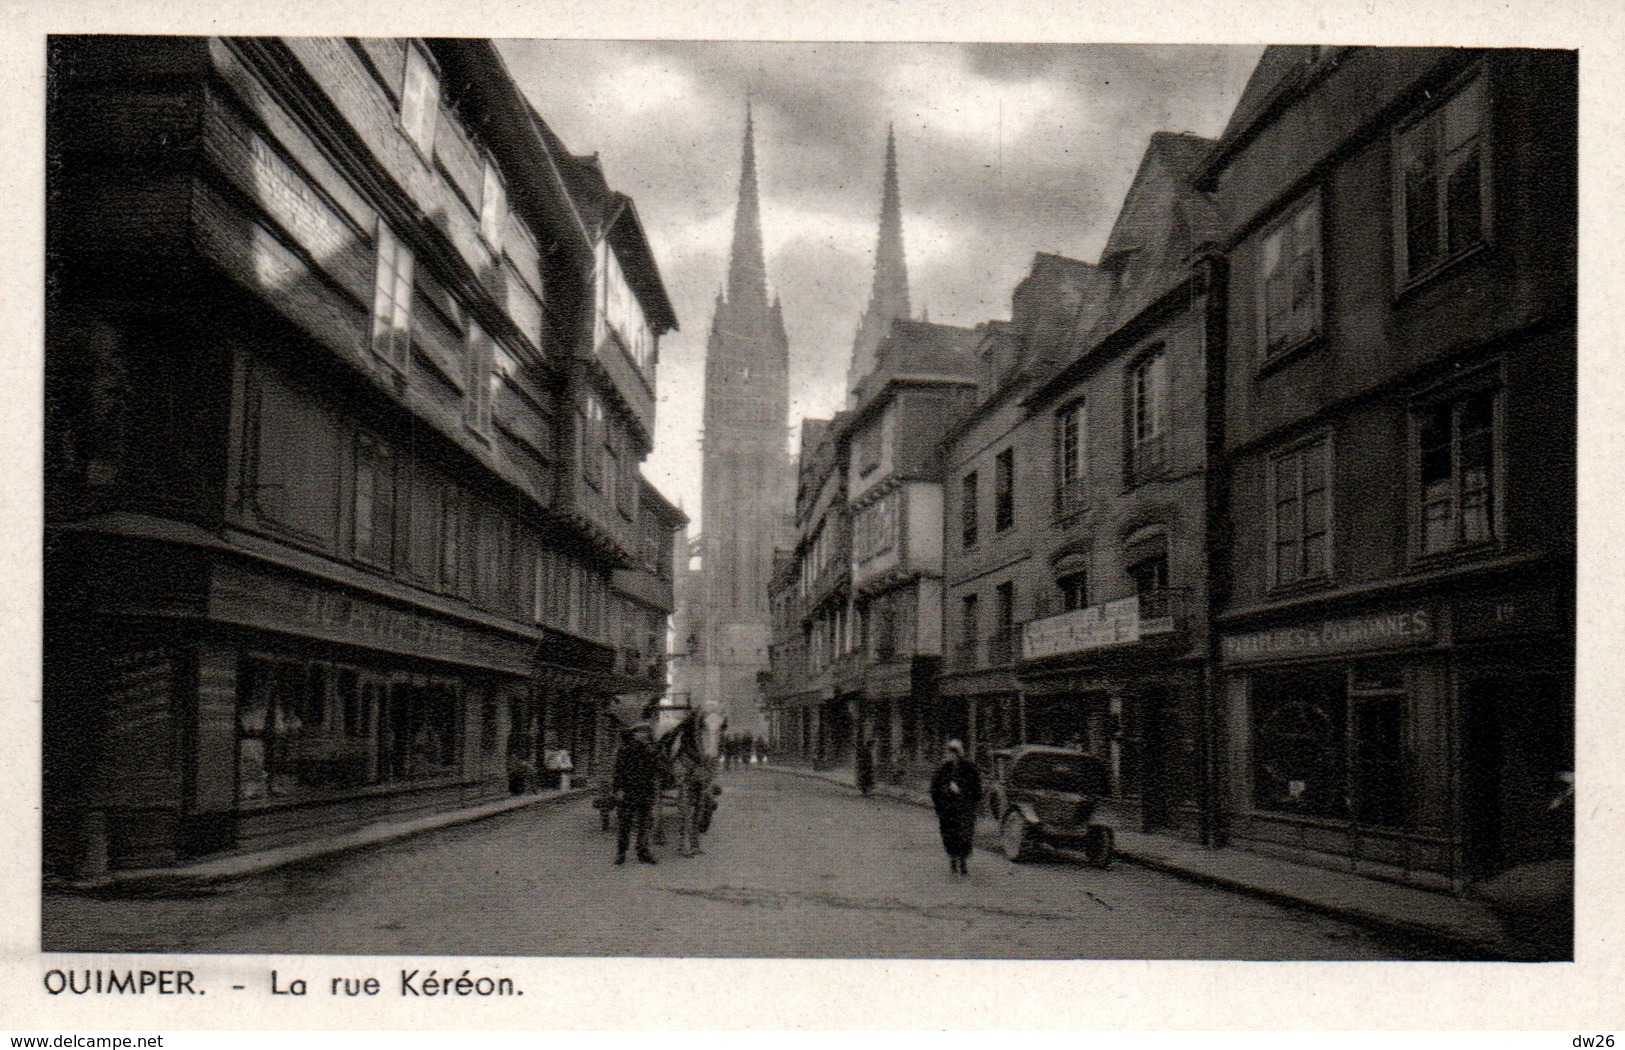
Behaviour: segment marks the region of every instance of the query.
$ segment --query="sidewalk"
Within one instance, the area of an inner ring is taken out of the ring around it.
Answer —
[[[213,884],[260,873],[307,860],[400,839],[436,829],[479,820],[527,806],[576,798],[588,793],[585,787],[520,795],[457,810],[375,822],[349,832],[269,850],[223,856],[186,866],[118,871],[91,879],[58,882],[60,888],[88,893],[118,896],[181,893],[204,888]]]
[[[1385,882],[1349,873],[1291,862],[1236,848],[1210,849],[1178,838],[1118,829],[1115,834],[1117,854],[1124,860],[1221,888],[1324,913],[1377,930],[1425,941],[1466,960],[1516,960],[1534,957],[1536,952],[1517,938],[1485,903],[1474,900]],[[816,770],[804,767],[771,764],[757,767],[772,772],[819,779],[855,788],[853,772],[846,769]],[[878,784],[872,794],[918,805],[930,805],[924,790]],[[996,840],[979,834],[979,846],[996,851]],[[1081,861],[1082,856],[1060,851]]]

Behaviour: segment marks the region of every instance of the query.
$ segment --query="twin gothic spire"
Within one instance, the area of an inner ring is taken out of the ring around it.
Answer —
[[[888,333],[893,320],[911,317],[908,279],[902,233],[902,220],[894,130],[888,127],[884,167],[882,197],[871,294],[855,337],[848,375],[849,405],[857,384],[875,369],[877,348]],[[778,300],[768,303],[752,108],[747,101],[739,191],[724,300],[736,310],[759,305],[771,311],[773,327],[783,328]]]

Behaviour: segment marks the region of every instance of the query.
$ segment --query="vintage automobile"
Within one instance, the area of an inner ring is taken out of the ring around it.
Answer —
[[[1023,861],[1039,846],[1080,848],[1088,861],[1098,868],[1110,866],[1114,847],[1114,806],[1110,797],[1110,774],[1107,764],[1097,755],[1071,749],[1037,744],[993,751],[991,783],[987,793],[992,814],[999,823],[1000,844],[1005,855],[1013,861]]]

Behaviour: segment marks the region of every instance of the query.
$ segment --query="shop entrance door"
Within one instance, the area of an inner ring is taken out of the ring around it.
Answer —
[[[1480,877],[1519,864],[1572,855],[1572,808],[1553,804],[1562,787],[1558,775],[1573,770],[1572,686],[1558,675],[1505,675],[1467,680],[1463,684],[1462,817],[1469,876]]]
[[[1170,826],[1168,779],[1168,745],[1170,741],[1166,721],[1169,716],[1167,691],[1160,687],[1150,687],[1138,697],[1139,738],[1137,742],[1140,760],[1143,821],[1145,830],[1153,831]]]

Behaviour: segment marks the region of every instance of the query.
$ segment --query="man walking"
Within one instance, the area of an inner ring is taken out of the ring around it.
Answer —
[[[644,863],[655,864],[657,860],[649,849],[648,840],[654,805],[657,799],[664,770],[662,757],[653,744],[652,730],[648,722],[640,722],[632,727],[616,758],[612,784],[614,795],[618,805],[619,823],[616,864],[624,864],[631,836],[635,827],[638,860]]]

